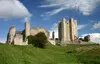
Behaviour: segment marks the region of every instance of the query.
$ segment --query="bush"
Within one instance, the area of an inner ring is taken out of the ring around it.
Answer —
[[[84,41],[89,42],[90,40],[90,35],[88,35],[84,37]]]
[[[31,35],[27,37],[28,39],[28,44],[32,44],[34,41],[34,37]]]
[[[34,36],[28,36],[28,42],[32,44],[36,47],[43,48],[45,48],[46,44],[48,41],[46,35],[42,32],[39,33]]]

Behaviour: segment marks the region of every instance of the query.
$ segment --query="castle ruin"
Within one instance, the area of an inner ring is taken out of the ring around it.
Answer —
[[[44,32],[48,39],[49,39],[49,32],[44,28],[40,27],[36,27],[30,28],[30,22],[25,22],[25,29],[22,31],[16,31],[16,28],[13,26],[10,27],[7,37],[7,43],[9,44],[22,45],[28,45],[28,41],[27,37],[30,35],[34,36],[35,35],[39,33],[40,32]]]
[[[72,18],[68,20],[67,21],[64,17],[60,22],[59,20],[58,27],[58,34],[59,38],[57,39],[55,39],[55,32],[52,32],[52,39],[49,39],[49,32],[45,29],[41,27],[36,27],[30,28],[30,22],[25,22],[25,29],[22,31],[16,31],[16,28],[13,26],[10,27],[7,38],[7,43],[11,44],[20,45],[28,45],[28,41],[27,37],[30,35],[34,36],[40,32],[44,32],[47,37],[49,42],[54,45],[56,45],[56,40],[58,40],[62,43],[60,44],[74,44],[71,42],[77,41],[78,37],[77,24],[77,20],[76,20],[73,18]]]

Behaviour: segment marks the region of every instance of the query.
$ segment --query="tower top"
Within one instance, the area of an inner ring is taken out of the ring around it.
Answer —
[[[24,23],[31,23],[28,21],[26,22]]]
[[[58,21],[58,24],[62,23],[60,22],[62,21]]]
[[[63,18],[62,21],[66,21],[66,18]]]
[[[15,28],[15,26],[10,26],[10,30],[11,29]]]
[[[71,17],[70,20],[70,22],[73,22],[74,20],[75,19]]]
[[[71,17],[70,19],[73,20],[75,19]]]

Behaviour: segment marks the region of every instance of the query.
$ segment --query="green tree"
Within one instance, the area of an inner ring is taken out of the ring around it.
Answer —
[[[33,36],[31,35],[27,37],[28,39],[28,44],[32,44],[34,41],[33,40]]]
[[[41,32],[39,33],[34,36],[28,36],[28,40],[29,44],[33,44],[35,47],[44,48],[45,48],[47,41],[48,43],[47,36],[44,34],[46,33]]]

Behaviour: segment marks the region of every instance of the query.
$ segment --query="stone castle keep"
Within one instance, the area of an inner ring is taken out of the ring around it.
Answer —
[[[16,28],[13,26],[10,27],[7,38],[7,43],[11,44],[20,45],[28,45],[28,41],[27,37],[30,35],[34,35],[33,36],[39,33],[40,32],[44,32],[47,37],[49,42],[54,45],[56,45],[55,32],[52,32],[52,40],[49,39],[49,35],[50,33],[45,29],[41,27],[36,27],[30,28],[30,22],[25,22],[25,29],[22,31],[16,31]],[[58,39],[61,43],[70,44],[71,40],[72,42],[77,40],[78,39],[77,24],[77,20],[76,20],[73,18],[69,19],[71,20],[66,20],[64,17],[60,22],[59,20],[58,27],[58,34],[59,38]]]
[[[78,35],[77,28],[77,20],[76,20],[73,18],[69,19],[71,20],[66,20],[64,17],[58,24],[58,28],[59,40],[64,43],[68,43],[67,44],[71,41],[73,41],[77,40]]]

